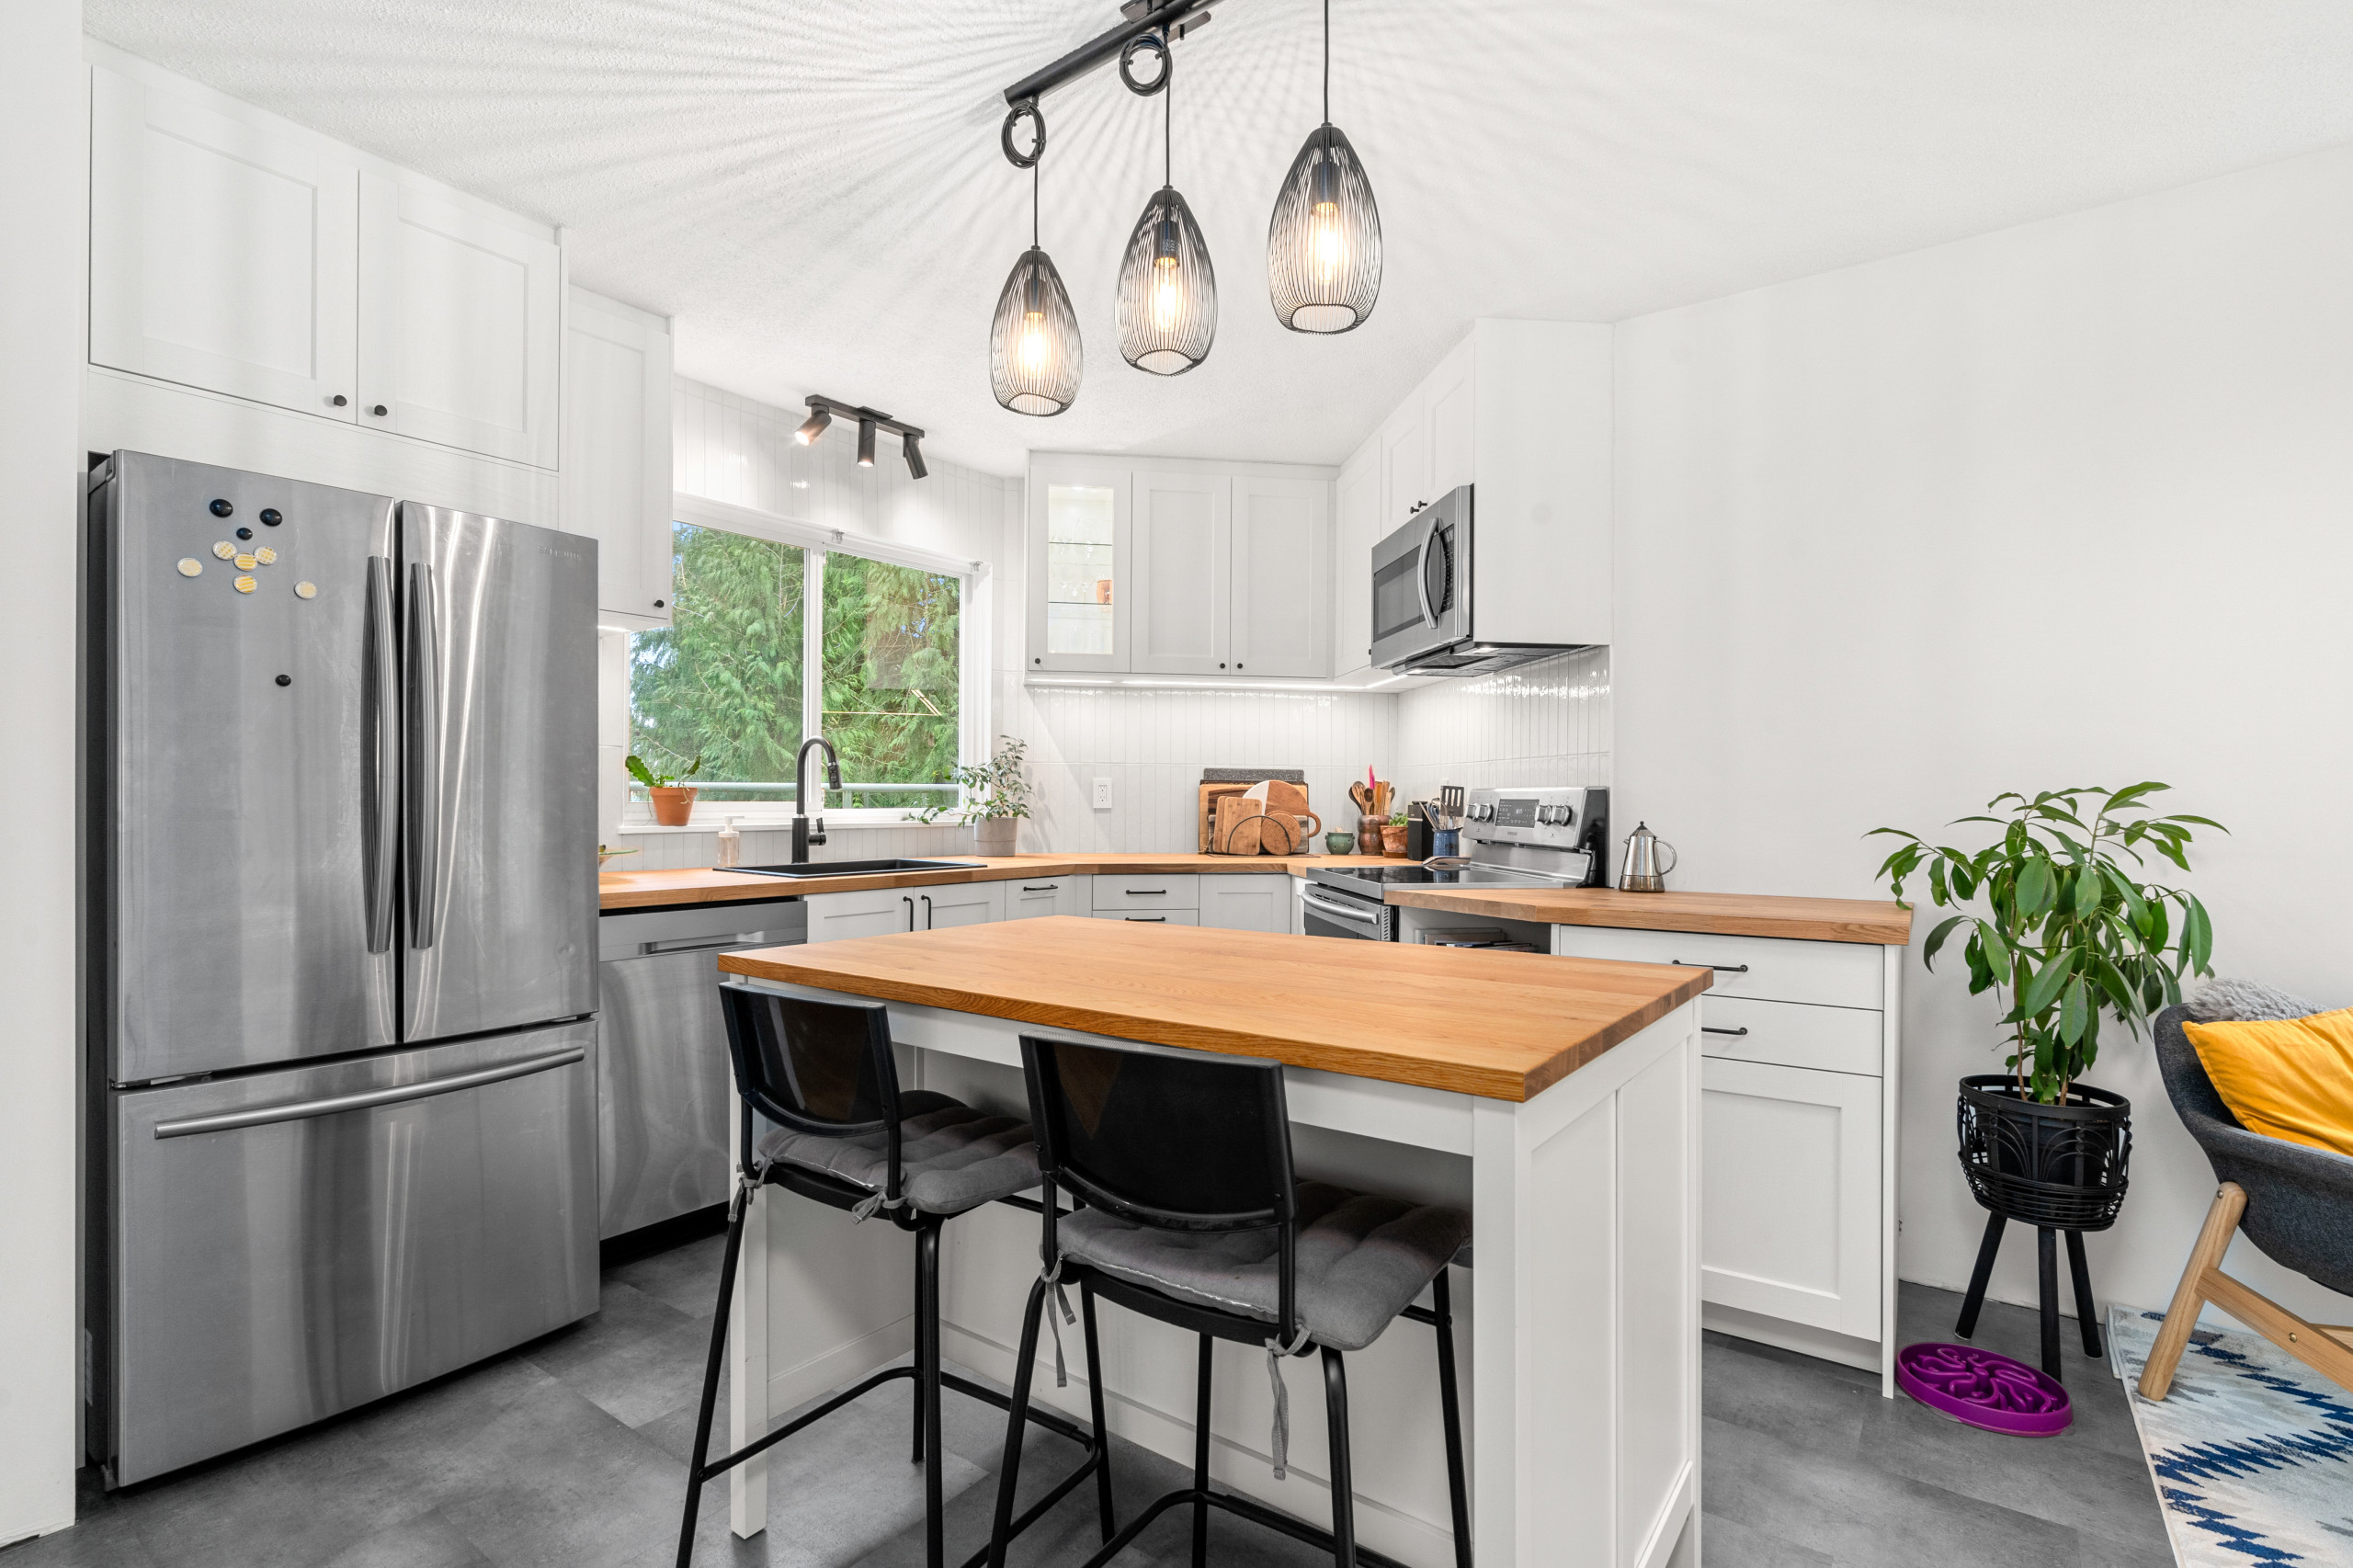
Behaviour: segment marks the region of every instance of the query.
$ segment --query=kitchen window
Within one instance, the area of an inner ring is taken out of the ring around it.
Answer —
[[[838,748],[844,788],[810,805],[837,818],[900,822],[908,812],[960,801],[951,772],[970,755],[976,705],[966,702],[967,664],[961,621],[976,584],[973,564],[937,560],[730,509],[718,521],[700,514],[675,523],[672,626],[631,634],[628,682],[630,748],[659,773],[677,773],[701,756],[693,825],[706,829],[733,815],[748,824],[787,819],[795,812],[795,756],[805,735],[821,733]],[[635,826],[651,821],[643,787],[631,783],[627,822]],[[812,756],[810,778],[823,784],[823,756]]]

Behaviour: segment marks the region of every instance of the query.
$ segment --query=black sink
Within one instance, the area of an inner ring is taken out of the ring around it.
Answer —
[[[950,860],[890,858],[717,868],[713,869],[783,878],[821,878],[883,873],[983,869],[983,862]]]

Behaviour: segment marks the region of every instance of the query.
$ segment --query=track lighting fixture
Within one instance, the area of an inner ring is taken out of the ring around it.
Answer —
[[[874,467],[878,431],[899,435],[911,478],[921,480],[928,473],[920,453],[919,443],[926,432],[882,412],[819,395],[810,395],[805,401],[812,415],[796,431],[796,438],[803,444],[813,444],[836,415],[858,424],[857,463],[862,467]]]
[[[1083,370],[1083,347],[1075,315],[1057,270],[1039,243],[1039,171],[1046,141],[1043,117],[1032,103],[1008,116],[1002,142],[1008,159],[1032,172],[1033,239],[1031,246],[1017,259],[1000,293],[989,340],[992,392],[1003,407],[1027,415],[1051,416],[1066,410],[1075,399]],[[1024,117],[1034,121],[1036,136],[1026,157],[1016,151],[1011,135],[1016,122]]]
[[[1313,131],[1290,165],[1270,217],[1267,255],[1270,299],[1279,320],[1293,331],[1327,334],[1349,331],[1368,318],[1378,298],[1381,273],[1381,239],[1377,208],[1369,181],[1351,144],[1331,121],[1329,99],[1330,4],[1324,0],[1324,123]]]
[[[1173,186],[1173,61],[1165,40],[1148,36],[1131,44],[1130,52],[1145,43],[1157,48],[1163,58],[1160,74],[1149,91],[1165,95],[1165,184],[1147,202],[1129,240],[1117,285],[1117,317],[1121,355],[1131,365],[1158,375],[1176,375],[1192,369],[1205,358],[1213,342],[1217,314],[1216,281],[1206,243],[1188,204]],[[1128,57],[1121,60],[1122,79],[1129,79]]]

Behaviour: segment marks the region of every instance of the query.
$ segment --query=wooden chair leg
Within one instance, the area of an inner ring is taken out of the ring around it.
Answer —
[[[2218,1268],[2210,1268],[2200,1280],[2200,1289],[2204,1298],[2346,1390],[2353,1393],[2353,1350],[2318,1325],[2311,1324]]]
[[[2246,1206],[2246,1193],[2238,1184],[2226,1182],[2220,1187],[2188,1260],[2162,1326],[2149,1354],[2138,1388],[2143,1399],[2164,1401],[2205,1300],[2203,1286],[2206,1274],[2217,1270]]]

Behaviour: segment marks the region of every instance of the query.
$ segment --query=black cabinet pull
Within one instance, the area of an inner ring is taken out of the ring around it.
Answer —
[[[389,411],[387,405],[381,403],[371,405],[369,411],[372,415],[379,417],[386,416]]]
[[[1128,896],[1165,896],[1168,890],[1163,889],[1149,890],[1138,889],[1130,889],[1126,891]]]
[[[1749,971],[1750,966],[1745,963],[1740,965],[1687,964],[1681,960],[1671,960],[1670,964],[1679,967],[1704,967],[1721,972],[1745,973]]]
[[[934,924],[933,903],[929,895],[921,895],[924,910],[925,926],[926,930],[932,929]]]
[[[1163,916],[1131,916],[1124,917],[1127,921],[1136,923],[1165,923],[1167,917]]]
[[[1021,890],[1026,892],[1051,891],[1058,891],[1058,884],[1048,884],[1038,886],[1024,884]]]
[[[906,929],[911,932],[915,929],[915,901],[911,895],[903,895],[903,902],[906,907]]]
[[[1707,1026],[1701,1026],[1701,1033],[1737,1037],[1745,1036],[1750,1032],[1746,1026],[1732,1028],[1724,1028]]]
[[[348,400],[345,394],[337,393],[331,398],[331,404],[335,407],[347,406]]]

